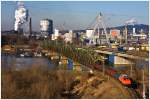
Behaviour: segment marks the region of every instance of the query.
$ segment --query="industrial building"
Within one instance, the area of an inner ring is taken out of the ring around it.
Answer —
[[[49,19],[43,19],[40,21],[40,25],[41,35],[42,37],[46,37],[52,34],[53,34],[53,21]]]
[[[140,34],[138,34],[135,32],[135,28],[133,28],[133,37],[137,37],[139,39],[146,39],[147,37],[147,36],[143,31],[141,28]]]
[[[111,38],[115,38],[116,36],[116,38],[120,36],[120,30],[116,29],[112,29],[111,31],[110,29],[110,36]]]
[[[93,37],[93,29],[87,29],[86,32],[86,37],[89,38]]]
[[[114,43],[121,42],[122,37],[123,38],[120,32],[120,30],[116,29],[111,29],[110,32],[109,36],[112,43]]]
[[[64,36],[66,44],[68,42],[72,43],[73,35],[73,31],[71,30],[69,30],[69,33],[65,33]]]
[[[89,44],[96,44],[100,42],[98,42],[99,40],[99,33],[98,32],[94,32],[94,30],[92,29],[87,29],[85,35],[88,40],[89,40]]]

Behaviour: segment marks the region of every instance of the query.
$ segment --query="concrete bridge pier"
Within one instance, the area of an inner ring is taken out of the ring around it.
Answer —
[[[111,64],[116,65],[130,65],[134,63],[132,60],[122,57],[117,56],[113,54],[112,55],[108,55],[108,60]]]

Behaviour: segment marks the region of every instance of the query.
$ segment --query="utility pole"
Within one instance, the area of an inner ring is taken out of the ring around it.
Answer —
[[[99,24],[98,27],[98,36],[100,40],[100,31],[99,33],[100,29]],[[98,16],[98,23],[100,23],[100,16]],[[99,40],[98,39],[98,41],[99,41]]]
[[[105,69],[104,64],[104,60],[102,61],[103,67],[103,76],[105,73]]]
[[[103,57],[102,63],[103,67],[103,75],[105,75],[105,65],[104,64],[106,63],[104,63],[107,58]]]
[[[145,87],[144,74],[144,68],[142,69],[143,79],[143,92],[142,96],[143,94],[143,99],[146,99],[145,91]]]
[[[32,35],[32,20],[30,16],[29,27],[29,33],[31,37]]]
[[[99,41],[100,37],[100,34],[99,29],[100,29],[98,25],[98,34],[99,40],[98,38],[97,43]],[[99,44],[100,43],[98,43],[98,44]]]
[[[125,27],[125,44],[127,44],[128,40],[127,39],[127,34],[128,36],[127,32],[128,34],[127,29],[127,24]]]
[[[122,37],[121,35],[119,40],[121,40],[119,42],[121,46]]]
[[[130,77],[132,77],[132,75],[133,67],[131,63],[130,70]]]

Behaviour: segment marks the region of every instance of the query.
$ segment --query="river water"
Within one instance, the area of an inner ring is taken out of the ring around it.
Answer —
[[[44,57],[35,58],[33,57],[17,57],[13,55],[3,54],[2,52],[1,57],[1,64],[2,68],[10,68],[15,67],[15,69],[24,69],[29,68],[33,66],[43,67],[47,67],[51,69],[52,68],[56,68],[57,66],[57,65],[53,63],[55,62],[50,61],[48,58]],[[117,67],[115,66],[109,65],[105,65],[105,67],[112,67],[119,70],[126,70],[127,68],[127,66],[125,65],[121,65]],[[149,62],[140,62],[135,65],[137,66],[133,65],[133,67],[137,67],[141,68],[142,65],[147,65],[144,67],[148,67]]]
[[[16,67],[14,68],[19,70],[20,69],[24,69],[29,68],[33,66],[36,67],[34,66],[43,67],[54,68],[57,66],[51,62],[48,58],[41,57],[37,58],[39,57],[35,58],[27,57],[17,57],[13,55],[9,55],[3,54],[1,56],[1,67],[4,68],[9,68]]]

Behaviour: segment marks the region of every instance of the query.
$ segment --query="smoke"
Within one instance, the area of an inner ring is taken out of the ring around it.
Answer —
[[[17,31],[18,31],[18,30],[22,25],[23,24],[26,22],[27,22],[28,16],[28,10],[24,7],[24,3],[20,1],[19,3],[18,1],[18,7],[15,11],[15,19],[14,30]]]
[[[137,21],[133,18],[125,22],[127,24],[133,24],[133,25],[137,23]]]

